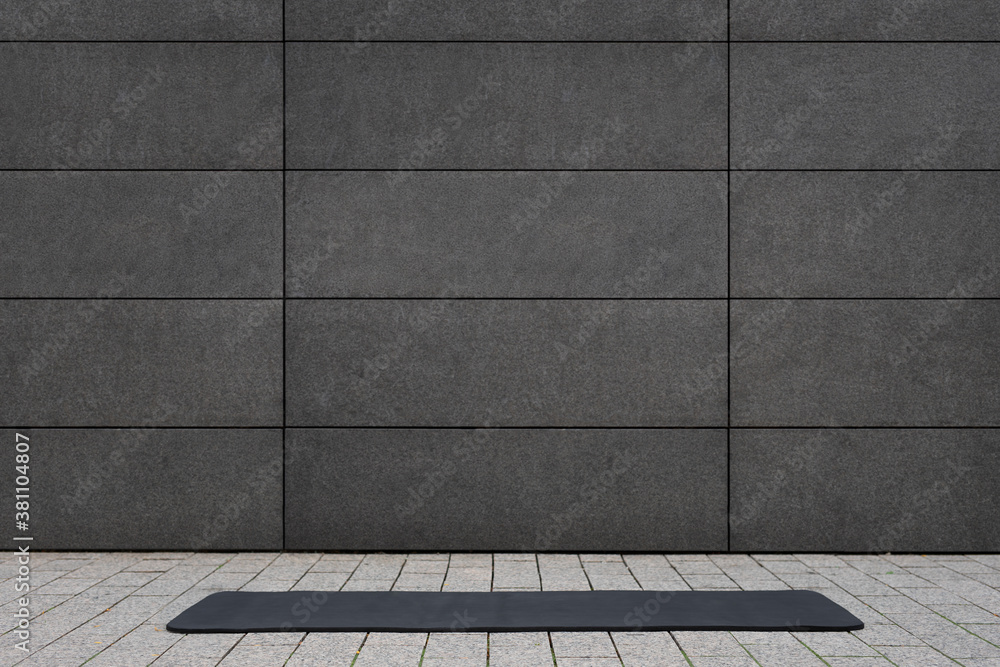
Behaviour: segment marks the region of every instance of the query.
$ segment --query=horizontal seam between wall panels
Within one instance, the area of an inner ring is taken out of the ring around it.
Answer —
[[[369,168],[191,168],[174,167],[168,168],[100,168],[73,169],[38,168],[22,167],[24,168],[0,168],[0,174],[7,172],[83,173],[106,172],[119,172],[124,173],[147,172],[151,173],[166,172],[186,173],[191,172],[240,172],[255,173],[312,172],[372,172],[429,173],[452,172],[461,173],[552,172],[607,173],[647,173],[696,172],[700,173],[753,172],[823,172],[894,173],[905,172],[924,173],[947,172],[1000,172],[1000,168],[937,168],[929,169],[819,168],[734,168],[730,170],[723,168],[625,168],[608,169],[530,168],[428,168],[412,170],[407,169]]]
[[[197,40],[141,39],[125,40],[117,39],[72,39],[24,40],[14,39],[10,40],[0,40],[0,44],[284,44],[359,44],[572,44],[956,44],[999,44],[1000,40],[863,40],[708,40],[704,39],[686,40],[543,40],[521,39],[491,40],[439,39],[431,40],[411,39],[389,40],[321,39],[220,40],[216,39]]]
[[[0,297],[0,301],[112,301],[132,302],[151,301],[357,301],[510,301],[514,302],[529,301],[651,301],[659,302],[680,301],[940,301],[1000,301],[1000,297],[744,297],[737,296],[729,297],[400,297],[345,296],[341,297],[239,297],[57,297],[34,296],[30,297]]]
[[[406,426],[393,425],[379,426],[337,425],[318,426],[312,425],[291,425],[284,427],[279,424],[275,426],[187,426],[165,425],[144,426],[140,425],[108,426],[85,425],[79,426],[0,426],[0,430],[271,430],[275,431],[290,430],[472,430],[662,430],[700,430],[704,431],[749,430],[951,430],[999,430],[1000,426],[985,426],[981,425],[965,426],[736,426],[719,425],[715,426],[467,426],[428,426],[424,425]]]

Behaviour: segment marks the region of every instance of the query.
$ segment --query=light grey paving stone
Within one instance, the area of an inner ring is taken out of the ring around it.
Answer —
[[[379,7],[357,0],[331,4],[312,0],[289,0],[286,9],[287,36],[292,39],[354,40],[344,48],[346,53],[363,59],[370,40],[535,40],[552,41],[575,40],[647,41],[668,40],[711,40],[726,39],[726,5],[720,0],[709,0],[692,8],[677,0],[670,0],[653,5],[637,0],[620,0],[592,5],[588,3],[568,3],[558,6],[515,0],[499,4],[482,4],[466,0],[428,0],[416,3],[407,2]]]
[[[115,643],[105,649],[96,657],[86,664],[96,667],[108,667],[131,664],[148,664],[163,654],[172,646],[181,639],[183,635],[167,632],[165,627],[148,624],[139,624]]]
[[[886,658],[898,667],[954,667],[956,662],[930,647],[885,647],[882,651]]]
[[[999,105],[1000,45],[988,44],[785,44],[733,44],[731,56],[732,164],[738,168],[853,169],[996,168],[1000,162],[1000,145],[991,139],[990,120]]]
[[[404,574],[428,574],[445,575],[449,567],[448,560],[415,560],[409,555],[401,573]]]
[[[977,582],[970,582],[954,581],[943,584],[945,589],[956,594],[962,599],[977,605],[995,614],[1000,613],[1000,591],[989,587]],[[949,604],[947,600],[935,600],[931,603]]]
[[[277,301],[213,301],[19,300],[6,302],[0,317],[0,352],[5,356],[9,379],[0,390],[0,423],[7,425],[50,426],[262,426],[281,425],[281,303]],[[58,541],[46,543],[53,547],[79,548]],[[60,435],[53,433],[47,436],[52,443]],[[186,542],[176,546],[190,549]]]
[[[737,584],[727,576],[723,575],[703,575],[695,574],[693,575],[682,575],[685,581],[692,589],[696,590],[712,588],[738,588]]]
[[[884,614],[889,613],[893,614],[897,613],[910,614],[929,613],[930,609],[908,597],[904,595],[892,595],[888,596],[859,596],[857,598],[877,611]]]
[[[281,44],[191,44],[163,43],[116,43],[0,44],[0,81],[9,94],[0,125],[0,159],[8,167],[30,169],[228,169],[281,168],[282,100],[282,53]]]
[[[969,574],[986,573],[994,573],[995,570],[981,563],[969,560],[965,561],[959,561],[949,562],[947,565],[948,568],[958,572]]]
[[[682,631],[671,633],[680,648],[689,656],[722,657],[744,657],[748,654],[729,632],[721,632],[713,631],[701,632]]]
[[[696,667],[760,667],[758,663],[748,655],[743,656],[719,657],[688,656],[690,664]]]
[[[994,5],[973,0],[914,2],[906,0],[877,0],[861,5],[841,0],[819,3],[812,0],[790,0],[779,3],[736,2],[732,4],[731,37],[740,40],[866,40],[883,41],[906,40],[1000,40],[1000,9]]]
[[[244,647],[253,646],[282,646],[291,645],[296,646],[302,642],[307,633],[301,632],[267,632],[263,633],[246,633],[238,646]]]
[[[704,44],[693,56],[680,44],[369,44],[363,58],[351,58],[339,44],[287,44],[287,163],[290,168],[367,169],[400,169],[396,181],[406,180],[407,170],[416,168],[495,169],[721,168],[726,162],[725,46]],[[382,82],[376,89],[365,84],[373,79]]]
[[[851,633],[868,646],[923,646],[927,644],[914,635],[893,624],[866,624],[865,628]]]
[[[72,595],[83,591],[100,582],[102,580],[94,579],[64,578],[60,578],[37,588],[37,594],[56,595]],[[9,593],[11,600],[18,596],[17,591],[15,590]]]
[[[489,635],[489,666],[513,667],[521,665],[528,665],[532,667],[552,666],[554,663],[548,634],[543,632],[537,633],[494,633]]]
[[[185,635],[163,654],[161,658],[181,659],[198,658],[214,658],[218,661],[222,659],[231,649],[237,645],[244,635],[240,634],[206,634],[197,634]]]
[[[973,605],[941,605],[929,604],[928,608],[941,615],[952,622],[958,624],[981,623],[996,623],[1000,624],[1000,617],[977,606]]]
[[[345,584],[341,590],[348,591],[388,591],[392,589],[395,579],[358,579],[352,578]]]
[[[935,604],[963,604],[965,601],[957,595],[949,591],[944,589],[920,587],[921,588],[901,588],[897,591],[913,599],[922,605]]]
[[[124,569],[125,572],[151,572],[160,573],[168,571],[177,565],[178,560],[160,559],[153,559],[145,558],[141,561]]]
[[[286,548],[406,549],[478,549],[511,548],[568,550],[585,546],[647,550],[725,548],[725,439],[722,431],[599,429],[577,430],[491,430],[485,443],[470,439],[467,431],[447,429],[337,430],[295,429],[288,431],[286,443]],[[338,512],[315,512],[316,506],[338,505]],[[496,498],[505,498],[505,513],[496,514]],[[683,521],[693,511],[701,518],[698,522]],[[377,480],[367,473],[374,467],[382,471]],[[497,560],[498,577],[504,566]]]
[[[297,172],[289,175],[289,200],[305,202],[288,208],[288,287],[290,296],[325,297],[437,297],[544,298],[725,297],[726,237],[725,174],[708,172],[415,172],[397,186],[391,179],[394,172]],[[629,226],[621,226],[622,215],[629,217]]]
[[[751,645],[746,647],[748,651],[761,667],[801,667],[812,666],[821,667],[825,663],[801,643],[796,646],[788,645],[779,646],[764,644]]]
[[[1000,667],[1000,658],[964,658],[961,664],[965,667]]]
[[[237,3],[200,3],[193,0],[172,3],[166,6],[153,0],[137,0],[124,4],[106,0],[60,1],[48,3],[19,3],[12,0],[3,0],[0,5],[0,40],[203,40],[280,40],[282,31],[281,1],[277,0],[253,0]]]
[[[242,172],[0,172],[0,216],[10,254],[0,259],[0,297],[281,297],[282,174]]]
[[[766,544],[775,548],[854,549],[983,548],[1000,543],[994,506],[1000,499],[998,480],[990,471],[1000,464],[994,431],[957,429],[841,430],[734,430],[731,439],[732,485],[732,549],[747,549]],[[863,579],[827,574],[828,579],[854,593],[864,595],[899,594],[871,577]],[[837,521],[844,511],[854,517],[849,526]],[[905,391],[899,394],[899,401],[917,400]],[[734,388],[738,382],[739,372],[734,372]],[[785,452],[783,457],[775,458],[774,451]],[[889,478],[884,473],[888,468],[895,472]],[[771,376],[780,375],[771,364]]]
[[[720,575],[724,572],[713,562],[709,561],[680,561],[673,566],[676,572],[683,576],[692,575]]]
[[[780,579],[794,589],[815,589],[820,590],[837,585],[829,579],[823,576],[815,574],[781,574]]]
[[[617,652],[608,632],[550,632],[550,637],[553,649],[558,663],[563,658],[599,658],[604,657],[617,658]]]
[[[646,665],[659,665],[663,667],[686,667],[688,663],[668,632],[644,633],[635,633],[617,632],[611,634],[619,656],[625,667],[638,667]]]
[[[422,645],[410,646],[369,647],[367,643],[361,649],[356,661],[353,663],[354,667],[383,667],[387,665],[418,665],[423,649]]]
[[[818,655],[824,658],[831,656],[857,657],[872,656],[878,657],[879,653],[866,644],[857,637],[849,633],[822,632],[801,633],[792,633],[799,641]]]
[[[286,646],[245,646],[241,643],[232,650],[222,661],[218,663],[220,667],[239,667],[247,665],[284,665],[292,653],[294,647]]]
[[[1000,627],[994,624],[966,624],[962,627],[969,632],[992,644],[1000,646]]]
[[[430,633],[424,654],[424,659],[441,659],[464,660],[466,664],[485,664],[487,660],[487,647],[488,637],[487,633]]]
[[[617,658],[557,658],[557,664],[569,667],[621,667],[622,661]]]
[[[249,592],[262,592],[285,591],[295,588],[299,590],[312,590],[312,588],[297,587],[295,580],[270,580],[254,579],[239,587],[239,590]]]
[[[309,567],[308,565],[292,567],[270,565],[258,574],[258,578],[267,579],[284,579],[296,581],[305,574]]]
[[[571,573],[563,571],[559,571],[555,573],[548,573],[544,570],[541,570],[541,589],[549,591],[592,590],[592,585],[583,571],[584,570],[580,569],[575,572]],[[598,589],[595,585],[594,590]]]
[[[523,562],[497,562],[494,566],[492,583],[495,588],[531,588],[538,589],[540,585],[539,574],[537,566],[534,562],[525,561]]]
[[[342,663],[350,665],[366,638],[365,633],[309,633],[287,663],[285,667],[320,667],[325,665]]]
[[[993,365],[995,330],[1000,319],[1000,306],[992,301],[950,300],[892,301],[802,300],[780,302],[779,326],[770,327],[765,337],[755,323],[768,309],[768,301],[734,301],[732,307],[732,341],[747,350],[734,358],[733,371],[733,423],[745,426],[986,426],[997,423],[997,415],[987,407],[988,387],[1000,370]],[[990,547],[951,542],[949,548],[986,549]],[[777,369],[771,361],[774,355],[781,355],[782,365]],[[966,379],[960,384],[951,380],[956,374]],[[890,441],[897,433],[881,436]]]
[[[454,568],[492,568],[493,564],[493,559],[491,554],[481,554],[462,553],[458,554],[453,554],[449,562],[449,571]]]
[[[825,658],[825,662],[832,667],[891,667],[893,664],[883,657],[831,657]]]
[[[968,557],[972,560],[984,564],[993,569],[1000,570],[1000,555],[994,554],[970,554]]]
[[[312,571],[304,575],[298,580],[294,582],[293,590],[338,590],[345,584],[349,577],[349,573],[317,573]]]
[[[915,588],[919,587],[930,588],[938,588],[938,585],[920,577],[908,573],[904,573],[896,571],[892,571],[885,574],[872,573],[872,577],[877,580],[882,582],[891,587],[896,588]]]
[[[725,423],[725,376],[711,370],[719,357],[725,355],[724,303],[713,301],[668,301],[538,300],[517,301],[449,300],[290,301],[287,306],[287,407],[290,426],[713,426]],[[491,431],[464,433],[472,440],[495,439]]]
[[[404,588],[437,591],[441,590],[445,578],[445,574],[434,574],[410,573],[402,572],[394,584],[394,590]]]
[[[185,429],[153,430],[49,429],[32,431],[32,491],[53,500],[36,506],[32,526],[36,540],[51,547],[150,548],[245,548],[281,546],[280,458],[282,446],[280,431],[267,430]],[[85,570],[103,573],[100,588],[127,585],[131,590],[171,573],[115,572],[142,560],[140,555],[111,567],[89,566],[76,570],[74,579],[90,581]],[[0,485],[13,495],[13,477]],[[108,530],[108,517],[113,515],[115,530]]]
[[[360,558],[358,561],[321,561],[316,564],[309,570],[309,574],[350,574],[355,570],[360,562]]]

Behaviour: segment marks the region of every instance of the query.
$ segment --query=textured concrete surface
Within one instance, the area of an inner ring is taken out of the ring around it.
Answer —
[[[233,549],[280,549],[269,523],[255,543],[248,513],[292,499],[320,498],[315,516],[346,527],[313,535],[331,550],[345,537],[398,549],[463,548],[450,534],[490,549],[519,549],[514,532],[585,489],[573,487],[615,451],[636,452],[643,487],[618,486],[565,536],[573,549],[736,549],[719,536],[718,483],[729,484],[731,538],[759,549],[864,549],[878,536],[895,549],[996,549],[993,432],[1000,424],[998,203],[1000,43],[1000,15],[996,2],[925,0],[818,1],[464,0],[232,0],[114,3],[107,0],[0,0],[0,347],[0,425],[52,434],[57,463],[41,452],[45,548],[201,548],[173,522],[190,519],[193,536],[222,521],[232,525],[205,543]],[[880,664],[995,664],[999,656],[964,651],[937,618],[923,625],[928,642],[869,651],[854,644],[676,638],[694,664]],[[620,638],[502,638],[485,648],[493,665],[539,662],[669,664],[686,658],[661,634],[657,644]],[[437,491],[419,525],[378,534],[379,515],[436,466],[426,455],[469,431],[451,427],[492,427],[499,444],[461,464],[470,505]],[[360,665],[485,658],[484,647],[448,639],[311,639],[300,663],[342,650]],[[288,637],[237,644],[182,644],[159,665],[278,660]],[[280,493],[253,476],[273,462],[273,433],[286,426],[316,440]],[[87,492],[101,461],[98,432],[110,457],[118,441],[143,442]],[[35,664],[62,664],[53,656],[111,640],[72,635]],[[761,514],[739,529],[733,505],[762,492]],[[337,512],[344,500],[326,479],[355,490],[351,512]],[[94,499],[63,516],[51,508],[83,495]],[[726,462],[717,453],[718,430],[729,429]],[[159,646],[154,627],[129,642]],[[910,498],[916,523],[899,528]],[[136,626],[112,614],[114,628]]]
[[[0,39],[15,40],[280,40],[282,33],[282,0],[215,0],[206,3],[195,0],[173,0],[169,3],[153,0],[130,0],[124,3],[113,0],[46,0],[31,2],[16,0],[0,0]]]
[[[282,60],[280,44],[82,43],[0,43],[0,85],[5,91],[0,108],[0,164],[7,168],[34,169],[105,169],[114,168],[175,169],[280,168],[282,151]]]
[[[0,355],[7,373],[5,382],[0,385],[0,426],[280,426],[282,422],[281,301],[126,301],[106,300],[18,300],[5,302],[0,315]]]
[[[691,383],[725,351],[725,303],[720,301],[599,301],[341,300],[288,302],[287,309],[287,424],[293,426],[721,426],[726,422],[725,377],[710,376],[701,395],[693,395]]]
[[[394,188],[393,172],[313,172],[289,174],[288,262],[290,296],[324,297],[643,298],[726,296],[726,210],[724,174],[675,172],[415,172]]]
[[[1000,108],[1000,44],[732,44],[731,65],[731,160],[735,168],[834,169],[914,169],[969,168],[992,169],[1000,168],[1000,144],[997,140],[995,119]]]
[[[356,58],[336,43],[296,43],[287,45],[287,164],[289,168],[400,169],[395,181],[404,181],[409,170],[427,168],[476,169],[566,169],[724,168],[726,164],[726,45],[706,44],[692,54],[679,44],[566,44],[372,43]]]
[[[731,417],[733,426],[1000,426],[996,380],[1000,373],[1000,303],[994,300],[955,300],[904,301],[808,300],[782,302],[779,311],[772,309],[766,327],[756,324],[774,306],[766,301],[732,301],[732,344],[740,349],[731,366]]]
[[[292,429],[288,431],[285,512],[286,548],[379,550],[400,548],[489,550],[501,547],[523,550],[562,551],[583,548],[640,551],[724,550],[726,546],[726,434],[724,430],[670,429]],[[503,511],[497,512],[497,499],[503,499]]]
[[[893,552],[967,550],[1000,552],[1000,479],[996,474],[1000,461],[1000,433],[994,429],[963,430],[957,429],[738,429],[731,433],[732,550],[818,551]]]
[[[733,297],[880,298],[1000,298],[1000,227],[995,223],[1000,202],[1000,177],[994,172],[908,172],[751,172],[743,175],[731,198],[731,284]]]
[[[863,556],[814,554],[707,555],[446,553],[384,554],[126,552],[36,553],[32,559],[37,590],[31,619],[33,638],[30,656],[13,648],[13,613],[4,616],[0,661],[4,665],[101,667],[147,665],[294,667],[321,665],[444,667],[452,665],[674,667],[938,667],[989,667],[1000,658],[1000,561],[996,555]],[[419,590],[425,591],[806,589],[820,592],[862,619],[865,629],[848,633],[729,632],[499,633],[329,633],[173,634],[164,625],[180,612],[218,590],[256,591]],[[18,569],[12,554],[7,554],[0,565],[10,587]]]
[[[617,0],[594,3],[580,1],[542,2],[524,0],[484,3],[473,0],[402,0],[380,6],[364,0],[343,0],[333,3],[316,0],[286,0],[286,30],[289,39],[353,40],[359,53],[369,40],[535,40],[550,41],[573,40],[651,41],[666,40],[724,40],[726,36],[726,4],[724,0],[707,0],[694,4],[676,0],[663,0],[654,4],[643,0]]]
[[[845,0],[785,0],[763,3],[746,0],[731,2],[731,37],[735,40],[768,40],[785,41],[808,40],[873,40],[877,41],[914,40],[1000,40],[1000,7],[996,3],[977,0],[872,0],[862,3]]]
[[[0,297],[69,297],[280,298],[282,294],[282,176],[278,173],[225,172],[0,172],[0,223],[5,235],[5,252],[0,258]]]
[[[200,550],[282,548],[282,434],[280,429],[31,429],[30,485],[32,498],[30,532],[36,544],[57,544],[66,549]],[[7,475],[0,483],[0,490],[13,499],[15,492],[15,476]],[[14,442],[14,430],[2,430],[6,442]]]

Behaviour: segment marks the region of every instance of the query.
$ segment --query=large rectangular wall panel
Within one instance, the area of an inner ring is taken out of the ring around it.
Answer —
[[[545,298],[726,297],[726,230],[725,173],[519,172],[414,172],[393,188],[395,172],[291,173],[288,188],[288,286],[290,295],[314,297],[540,297]]]
[[[726,549],[726,435],[724,430],[536,429],[290,429],[287,444],[286,531],[288,548],[311,550],[462,550],[543,551],[587,550],[610,551],[713,551]]]
[[[371,43],[359,54],[351,54],[342,43],[288,43],[287,154],[289,168],[396,169],[403,180],[409,170],[426,168],[503,169],[567,169],[726,168],[726,45],[700,44],[692,50],[681,44],[649,44],[565,43],[559,44]]]
[[[981,0],[869,0],[863,3],[852,0],[782,0],[778,2],[755,2],[751,0],[740,0],[731,3],[731,37],[736,40],[768,40],[785,41],[808,40],[872,40],[876,41],[911,40],[996,40],[1000,37],[1000,3]]]
[[[17,431],[29,438],[32,548],[71,550],[277,550],[282,546],[282,434],[280,429],[34,429]],[[14,477],[8,474],[0,483],[0,489],[7,497],[14,497]],[[15,443],[15,431],[0,431],[7,442]]]
[[[719,301],[596,301],[344,300],[287,302],[287,419],[291,426],[717,426],[726,424],[726,303]]]
[[[0,50],[0,164],[9,168],[46,169],[205,168],[209,169],[280,168],[282,153],[282,48],[280,44],[86,43],[0,43]]]
[[[352,40],[351,48],[360,53],[370,40],[613,40],[634,41],[726,39],[726,0],[702,0],[695,4],[682,0],[660,0],[654,3],[643,0],[606,0],[602,2],[517,0],[486,2],[479,0],[393,0],[382,5],[363,0],[285,0],[287,30],[289,39],[319,39]]]
[[[1000,204],[1000,174],[993,172],[742,172],[735,179],[731,196],[732,272],[732,297],[883,298],[963,298],[1000,297],[1000,226],[996,223]]]
[[[277,426],[282,424],[282,302],[278,301],[104,300],[19,300],[3,302],[0,314],[0,374],[7,379],[0,386],[0,424],[7,426]]]
[[[0,172],[0,235],[6,252],[0,256],[0,297],[220,298],[242,297],[273,298],[282,296],[282,174],[276,173],[230,172]]]
[[[731,81],[732,103],[732,164],[733,168],[842,169],[1000,168],[1000,143],[997,139],[996,119],[1000,110],[1000,44],[733,44]]]
[[[0,39],[9,40],[280,40],[282,36],[282,0],[169,0],[126,0],[49,0],[38,2],[26,2],[22,0],[0,0]]]
[[[1000,306],[1000,301],[956,300],[879,301],[834,300],[732,301],[732,346],[731,406],[733,426],[1000,426]]]
[[[992,552],[1000,551],[1000,475],[1000,432],[988,429],[781,429],[739,429],[731,434],[732,510],[730,521],[733,551],[805,551],[908,552],[951,551]]]

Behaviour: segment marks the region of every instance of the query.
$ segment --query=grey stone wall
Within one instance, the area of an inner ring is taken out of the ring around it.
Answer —
[[[11,472],[17,432],[30,438],[31,535],[47,549],[749,551],[998,551],[1000,536],[1000,8],[972,0],[785,1],[511,0],[495,4],[468,0],[131,2],[0,0],[0,439]],[[14,472],[0,476],[0,493],[14,496]]]

